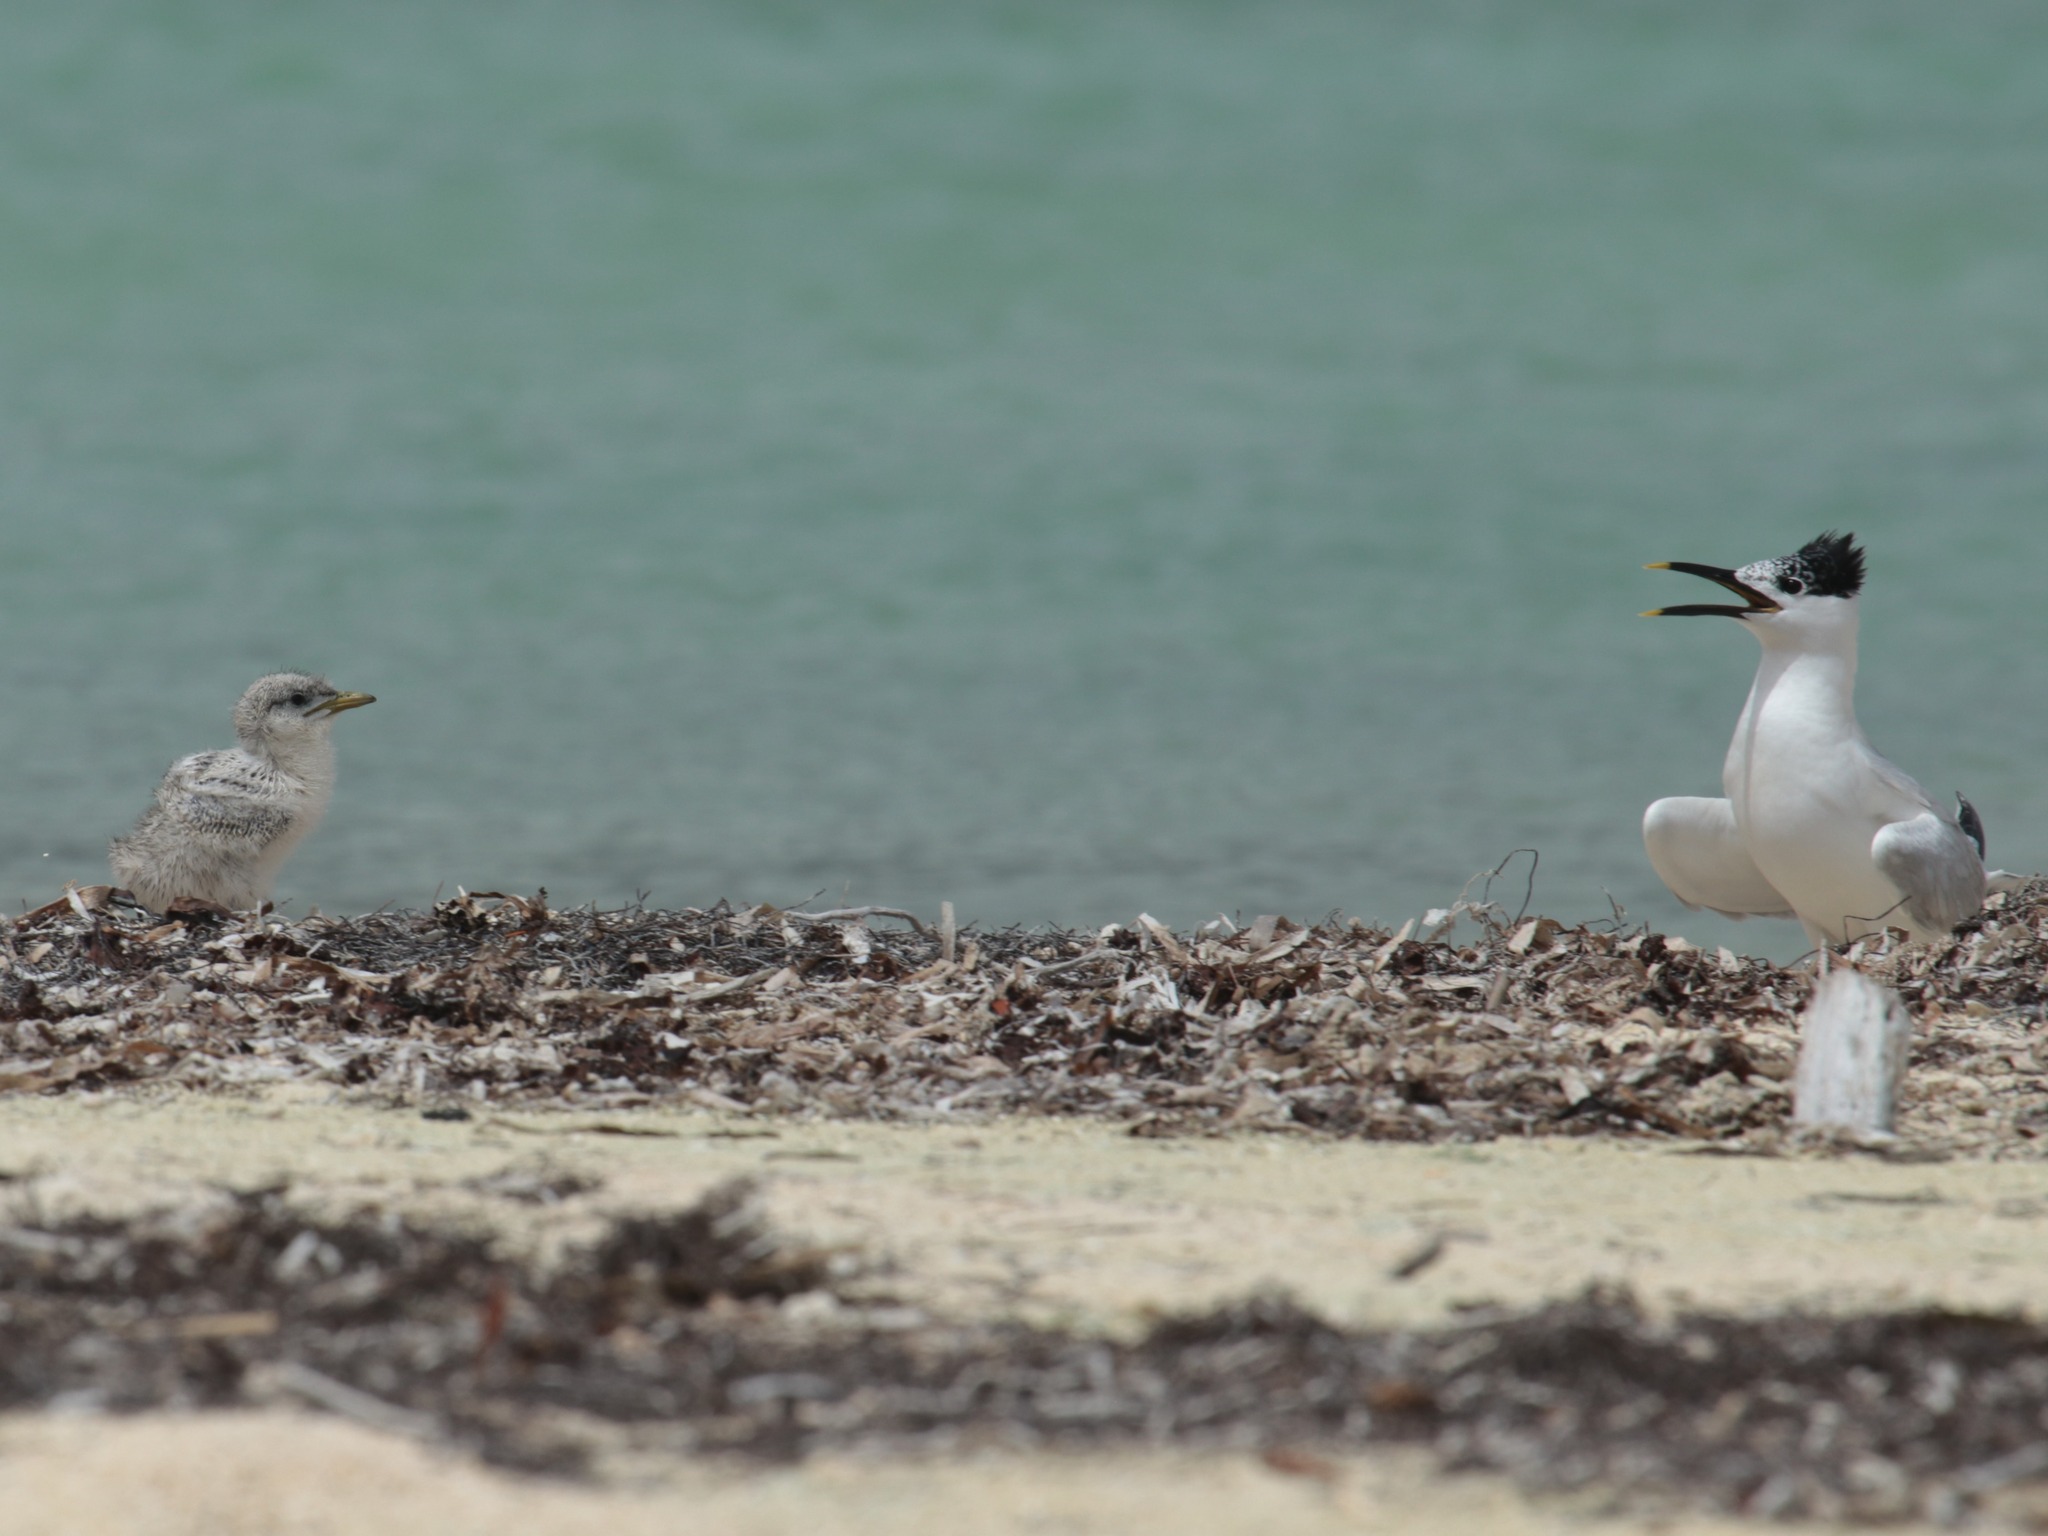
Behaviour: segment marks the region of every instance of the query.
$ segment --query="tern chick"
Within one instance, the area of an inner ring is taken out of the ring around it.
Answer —
[[[336,714],[374,702],[373,695],[337,691],[323,677],[282,671],[261,677],[244,692],[234,712],[237,747],[187,756],[172,765],[156,790],[155,802],[130,833],[111,842],[110,858],[114,880],[154,911],[162,911],[175,899],[188,898],[244,911],[268,900],[276,874],[294,848],[318,825],[329,803],[335,782],[335,758],[330,732]]]
[[[1686,904],[1728,914],[1797,917],[1816,948],[1897,926],[1919,941],[1944,938],[1982,906],[1987,886],[1981,822],[1965,800],[1953,815],[1869,745],[1854,714],[1858,613],[1865,557],[1852,536],[1829,532],[1790,555],[1733,569],[1679,562],[1651,566],[1706,578],[1738,597],[1740,604],[1681,604],[1646,616],[1718,615],[1740,620],[1762,644],[1763,656],[1722,768],[1725,798],[1676,797],[1658,800],[1646,810],[1643,828],[1648,858],[1668,887]]]

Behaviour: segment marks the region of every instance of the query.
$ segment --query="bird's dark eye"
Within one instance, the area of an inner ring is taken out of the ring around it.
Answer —
[[[1803,594],[1807,589],[1804,581],[1796,577],[1787,577],[1782,580],[1780,584],[1783,591],[1790,595]]]
[[[309,696],[301,691],[290,696],[289,703],[296,708],[304,708],[309,702]]]

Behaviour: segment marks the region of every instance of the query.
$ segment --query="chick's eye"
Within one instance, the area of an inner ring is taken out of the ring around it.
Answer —
[[[295,708],[303,708],[309,703],[309,696],[302,692],[290,696],[289,703]]]

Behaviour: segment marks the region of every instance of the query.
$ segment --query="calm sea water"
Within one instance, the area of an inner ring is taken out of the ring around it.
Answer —
[[[1399,921],[1520,846],[1542,850],[1535,904],[1564,917],[1629,913],[1771,953],[1798,949],[1791,925],[1712,925],[1684,915],[1646,869],[1635,829],[1650,797],[1710,790],[1755,654],[1731,623],[1637,620],[1687,583],[1638,569],[1660,557],[1739,563],[1848,526],[1871,546],[1861,709],[1874,739],[1929,784],[1971,792],[2008,867],[2048,861],[2048,10],[2028,3],[1291,3],[369,0],[329,6],[22,0],[0,53],[0,627],[0,896],[32,902],[91,878],[171,756],[227,741],[228,706],[257,671],[305,664],[381,701],[339,723],[343,781],[327,826],[289,867],[279,894],[299,910],[425,903],[441,888],[546,887],[557,900],[940,902],[985,923],[1344,911]]]

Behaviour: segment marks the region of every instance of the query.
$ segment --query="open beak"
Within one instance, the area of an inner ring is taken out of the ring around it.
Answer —
[[[326,715],[330,716],[375,702],[375,697],[366,693],[352,692],[342,692],[307,711],[309,716]]]
[[[1781,611],[1781,604],[1738,580],[1734,570],[1687,562],[1659,562],[1644,567],[1651,570],[1670,570],[1698,576],[1712,581],[1745,600],[1745,606],[1706,604],[1686,604],[1646,611],[1642,616],[1699,616],[1708,615],[1741,618]]]

